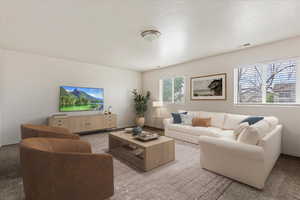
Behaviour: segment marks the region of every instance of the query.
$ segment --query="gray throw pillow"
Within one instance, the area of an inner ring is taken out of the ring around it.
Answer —
[[[192,125],[192,123],[193,115],[189,114],[180,114],[182,120],[182,124],[185,125]]]

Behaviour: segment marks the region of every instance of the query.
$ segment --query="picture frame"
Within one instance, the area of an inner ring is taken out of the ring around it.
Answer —
[[[204,100],[226,100],[227,96],[227,90],[226,92],[227,86],[227,74],[225,73],[221,73],[219,74],[205,75],[203,76],[191,77],[190,82],[190,97],[191,101]]]

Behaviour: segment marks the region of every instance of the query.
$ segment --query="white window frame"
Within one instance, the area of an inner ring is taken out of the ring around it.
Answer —
[[[172,77],[165,77],[160,79],[159,82],[159,100],[165,104],[176,104],[181,105],[185,104],[186,94],[186,80],[185,76],[176,76]],[[174,99],[174,82],[175,78],[183,78],[184,83],[183,92],[184,96],[183,98],[183,102],[175,102]],[[172,81],[172,100],[171,102],[167,102],[163,101],[163,80],[167,80],[165,79],[171,79]]]
[[[242,103],[238,101],[238,85],[239,87],[238,78],[238,69],[248,65],[241,65],[235,68],[234,69],[234,79],[233,83],[234,93],[234,102],[233,102],[235,106],[273,106],[292,107],[294,106],[299,107],[300,105],[300,57],[297,58],[293,58],[279,59],[276,60],[263,62],[259,63],[265,65],[274,62],[278,62],[286,60],[296,60],[296,69],[297,67],[296,76],[297,77],[296,84],[296,102],[294,103],[266,103],[265,99],[266,97],[266,95],[264,95],[266,91],[263,91],[262,98],[263,103]],[[264,72],[263,76],[267,75]]]

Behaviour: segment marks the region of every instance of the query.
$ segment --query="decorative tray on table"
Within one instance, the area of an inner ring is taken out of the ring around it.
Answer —
[[[143,131],[140,135],[136,136],[135,139],[145,142],[157,139],[159,138],[159,135],[155,133],[151,133],[149,132]]]

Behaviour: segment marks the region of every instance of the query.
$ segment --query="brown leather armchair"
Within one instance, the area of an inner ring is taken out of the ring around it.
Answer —
[[[23,179],[23,183],[26,200],[99,200],[106,199],[112,196],[114,192],[113,175],[113,163],[112,156],[107,154],[92,154],[90,144],[86,142],[78,140],[47,138],[29,138],[21,141],[20,146],[20,157]]]
[[[80,139],[80,136],[72,133],[67,129],[58,127],[52,127],[44,125],[22,124],[24,125],[21,125],[21,138],[23,139],[35,137],[41,137],[60,138],[79,139]]]

